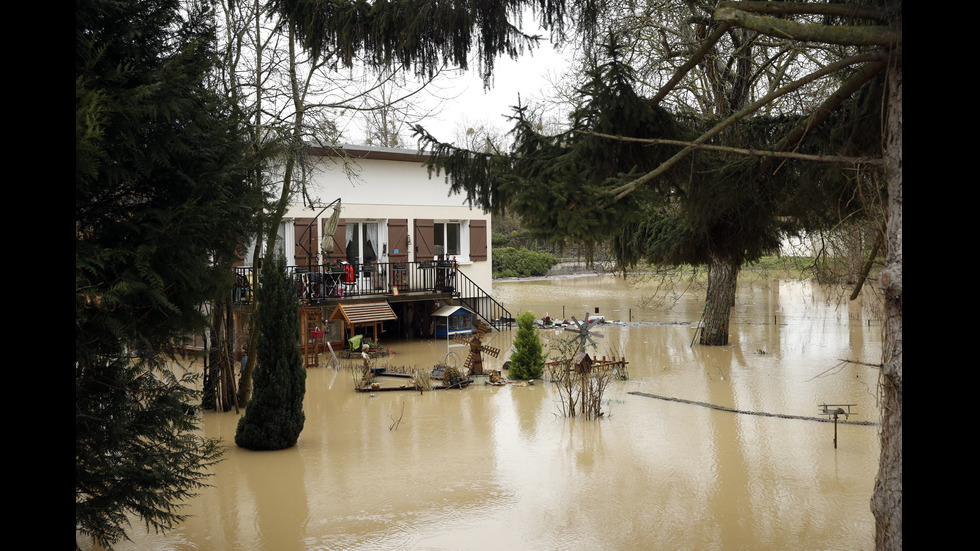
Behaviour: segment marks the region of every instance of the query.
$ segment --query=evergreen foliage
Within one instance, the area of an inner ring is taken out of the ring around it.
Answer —
[[[418,74],[431,76],[448,64],[467,70],[475,55],[482,76],[489,83],[497,56],[504,55],[515,58],[540,38],[521,33],[517,20],[528,10],[533,11],[541,25],[554,31],[556,38],[563,35],[568,18],[566,4],[579,4],[589,13],[594,12],[594,0],[576,0],[570,3],[563,0],[428,0],[424,2],[413,0],[389,0],[382,2],[363,0],[337,0],[318,2],[303,0],[273,0],[272,7],[292,22],[305,46],[315,55],[327,51],[336,52],[348,67],[356,60],[379,67],[412,66]],[[582,30],[588,32],[591,26],[583,25]]]
[[[178,377],[159,362],[120,356],[76,367],[76,531],[104,547],[109,547],[128,538],[126,532],[130,525],[129,515],[133,514],[143,522],[147,530],[166,530],[185,518],[180,512],[181,503],[204,486],[210,467],[219,460],[223,452],[216,439],[203,439],[197,435],[199,418],[192,414],[191,405],[199,394],[193,389],[194,377],[186,373]]]
[[[543,352],[543,346],[535,324],[535,319],[533,313],[525,312],[517,317],[518,329],[513,342],[514,351],[510,358],[509,378],[523,380],[540,378],[544,370],[545,364],[545,356]]]
[[[177,0],[116,2],[79,0],[76,6],[76,533],[108,547],[126,538],[132,514],[149,529],[164,531],[183,519],[178,505],[205,484],[209,468],[222,454],[215,440],[200,438],[193,406],[198,397],[194,375],[178,372],[171,353],[188,335],[199,334],[207,322],[201,305],[231,292],[231,272],[212,260],[233,257],[257,208],[243,177],[246,167],[238,126],[229,104],[206,85],[214,67],[214,32],[205,2],[185,9]]]
[[[719,259],[736,266],[776,251],[783,236],[833,224],[833,218],[854,211],[857,202],[844,203],[854,192],[854,180],[840,169],[803,161],[782,163],[779,171],[761,171],[764,160],[712,151],[697,151],[625,197],[615,198],[623,186],[652,171],[677,152],[677,146],[642,142],[651,139],[691,142],[720,122],[716,116],[670,113],[637,93],[636,77],[614,37],[606,44],[604,57],[596,61],[577,93],[578,108],[573,112],[570,131],[554,136],[541,135],[524,107],[514,109],[514,145],[507,155],[467,151],[439,141],[418,126],[415,133],[434,154],[428,162],[431,174],[443,174],[455,192],[465,193],[469,203],[495,213],[515,212],[533,235],[559,245],[574,243],[594,247],[608,242],[620,266],[629,267],[643,260],[658,264],[709,264]],[[730,124],[712,143],[754,149],[767,149],[798,122],[798,117],[782,116],[758,116]],[[844,122],[839,117],[806,134],[805,149],[818,153],[833,147],[856,154],[873,149],[873,144],[857,147],[860,142],[850,123],[846,135],[832,125]],[[875,120],[867,108],[861,110],[866,125]],[[855,100],[870,103],[866,94]]]
[[[260,332],[257,356],[257,364],[254,374],[254,392],[243,416],[239,420],[234,441],[238,446],[253,450],[275,450],[288,448],[296,444],[305,422],[303,403],[305,396],[306,371],[297,342],[299,331],[299,306],[296,293],[291,287],[284,258],[281,254],[267,261],[260,274],[261,288],[261,300],[256,316],[256,328]]]
[[[493,278],[518,277],[543,276],[559,261],[556,257],[548,253],[537,252],[525,249],[519,249],[507,247],[493,249]]]
[[[422,143],[434,152],[429,161],[430,172],[437,175],[444,173],[454,192],[465,194],[469,203],[496,214],[509,211],[517,214],[533,236],[543,238],[560,246],[571,243],[590,246],[608,242],[629,222],[639,222],[641,214],[664,203],[663,197],[680,190],[678,178],[687,178],[688,164],[657,182],[657,187],[649,187],[616,201],[612,192],[618,186],[657,166],[674,152],[669,147],[606,139],[597,133],[626,135],[637,138],[687,139],[693,134],[668,113],[635,93],[633,72],[623,61],[616,42],[610,42],[606,60],[595,64],[579,92],[581,105],[573,114],[571,131],[554,136],[542,135],[524,107],[515,107],[512,151],[501,155],[463,150],[437,140],[420,127],[415,130]]]

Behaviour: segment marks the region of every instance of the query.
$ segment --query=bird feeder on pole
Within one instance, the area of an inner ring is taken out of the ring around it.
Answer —
[[[843,414],[847,420],[852,412],[851,409],[852,406],[856,406],[856,404],[824,404],[826,403],[820,405],[822,415],[833,416],[834,426],[834,448],[837,449],[837,425],[839,416]]]

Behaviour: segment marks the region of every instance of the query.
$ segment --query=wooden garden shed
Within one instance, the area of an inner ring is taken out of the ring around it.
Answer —
[[[380,302],[343,304],[338,305],[329,317],[327,322],[334,323],[341,322],[345,330],[340,336],[342,341],[332,343],[342,347],[346,347],[346,339],[354,335],[357,328],[364,328],[367,334],[367,328],[371,328],[374,342],[378,343],[379,327],[383,333],[383,321],[397,321],[397,317],[387,301]]]

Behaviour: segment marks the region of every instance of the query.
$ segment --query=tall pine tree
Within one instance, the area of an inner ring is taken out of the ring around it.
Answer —
[[[256,314],[256,325],[259,333],[257,365],[254,375],[254,392],[244,415],[239,419],[235,439],[237,446],[254,450],[274,450],[288,448],[296,444],[305,422],[304,405],[306,372],[297,343],[299,322],[298,300],[287,274],[285,259],[279,254],[266,263],[261,272],[260,306]]]
[[[76,10],[76,537],[89,537],[101,546],[111,546],[124,538],[134,517],[148,529],[166,530],[181,520],[180,503],[206,483],[209,468],[222,454],[216,442],[199,437],[197,416],[190,414],[198,399],[194,377],[174,365],[172,353],[187,335],[199,334],[207,322],[201,305],[231,291],[231,271],[215,266],[214,259],[230,257],[241,246],[247,225],[256,209],[244,180],[242,140],[230,106],[206,85],[214,70],[214,31],[204,2],[184,11],[178,0],[120,1],[78,0]]]

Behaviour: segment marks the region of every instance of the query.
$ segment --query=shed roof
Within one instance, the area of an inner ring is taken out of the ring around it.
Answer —
[[[475,313],[470,309],[461,305],[451,305],[449,306],[445,306],[434,312],[433,312],[432,316],[437,317],[447,317],[455,314],[462,310],[470,314]]]
[[[364,324],[371,324],[382,321],[387,321],[396,320],[397,317],[387,302],[379,302],[375,303],[362,303],[344,304],[338,305],[330,317],[330,319],[337,319],[338,315],[344,318],[347,324],[353,326]]]

